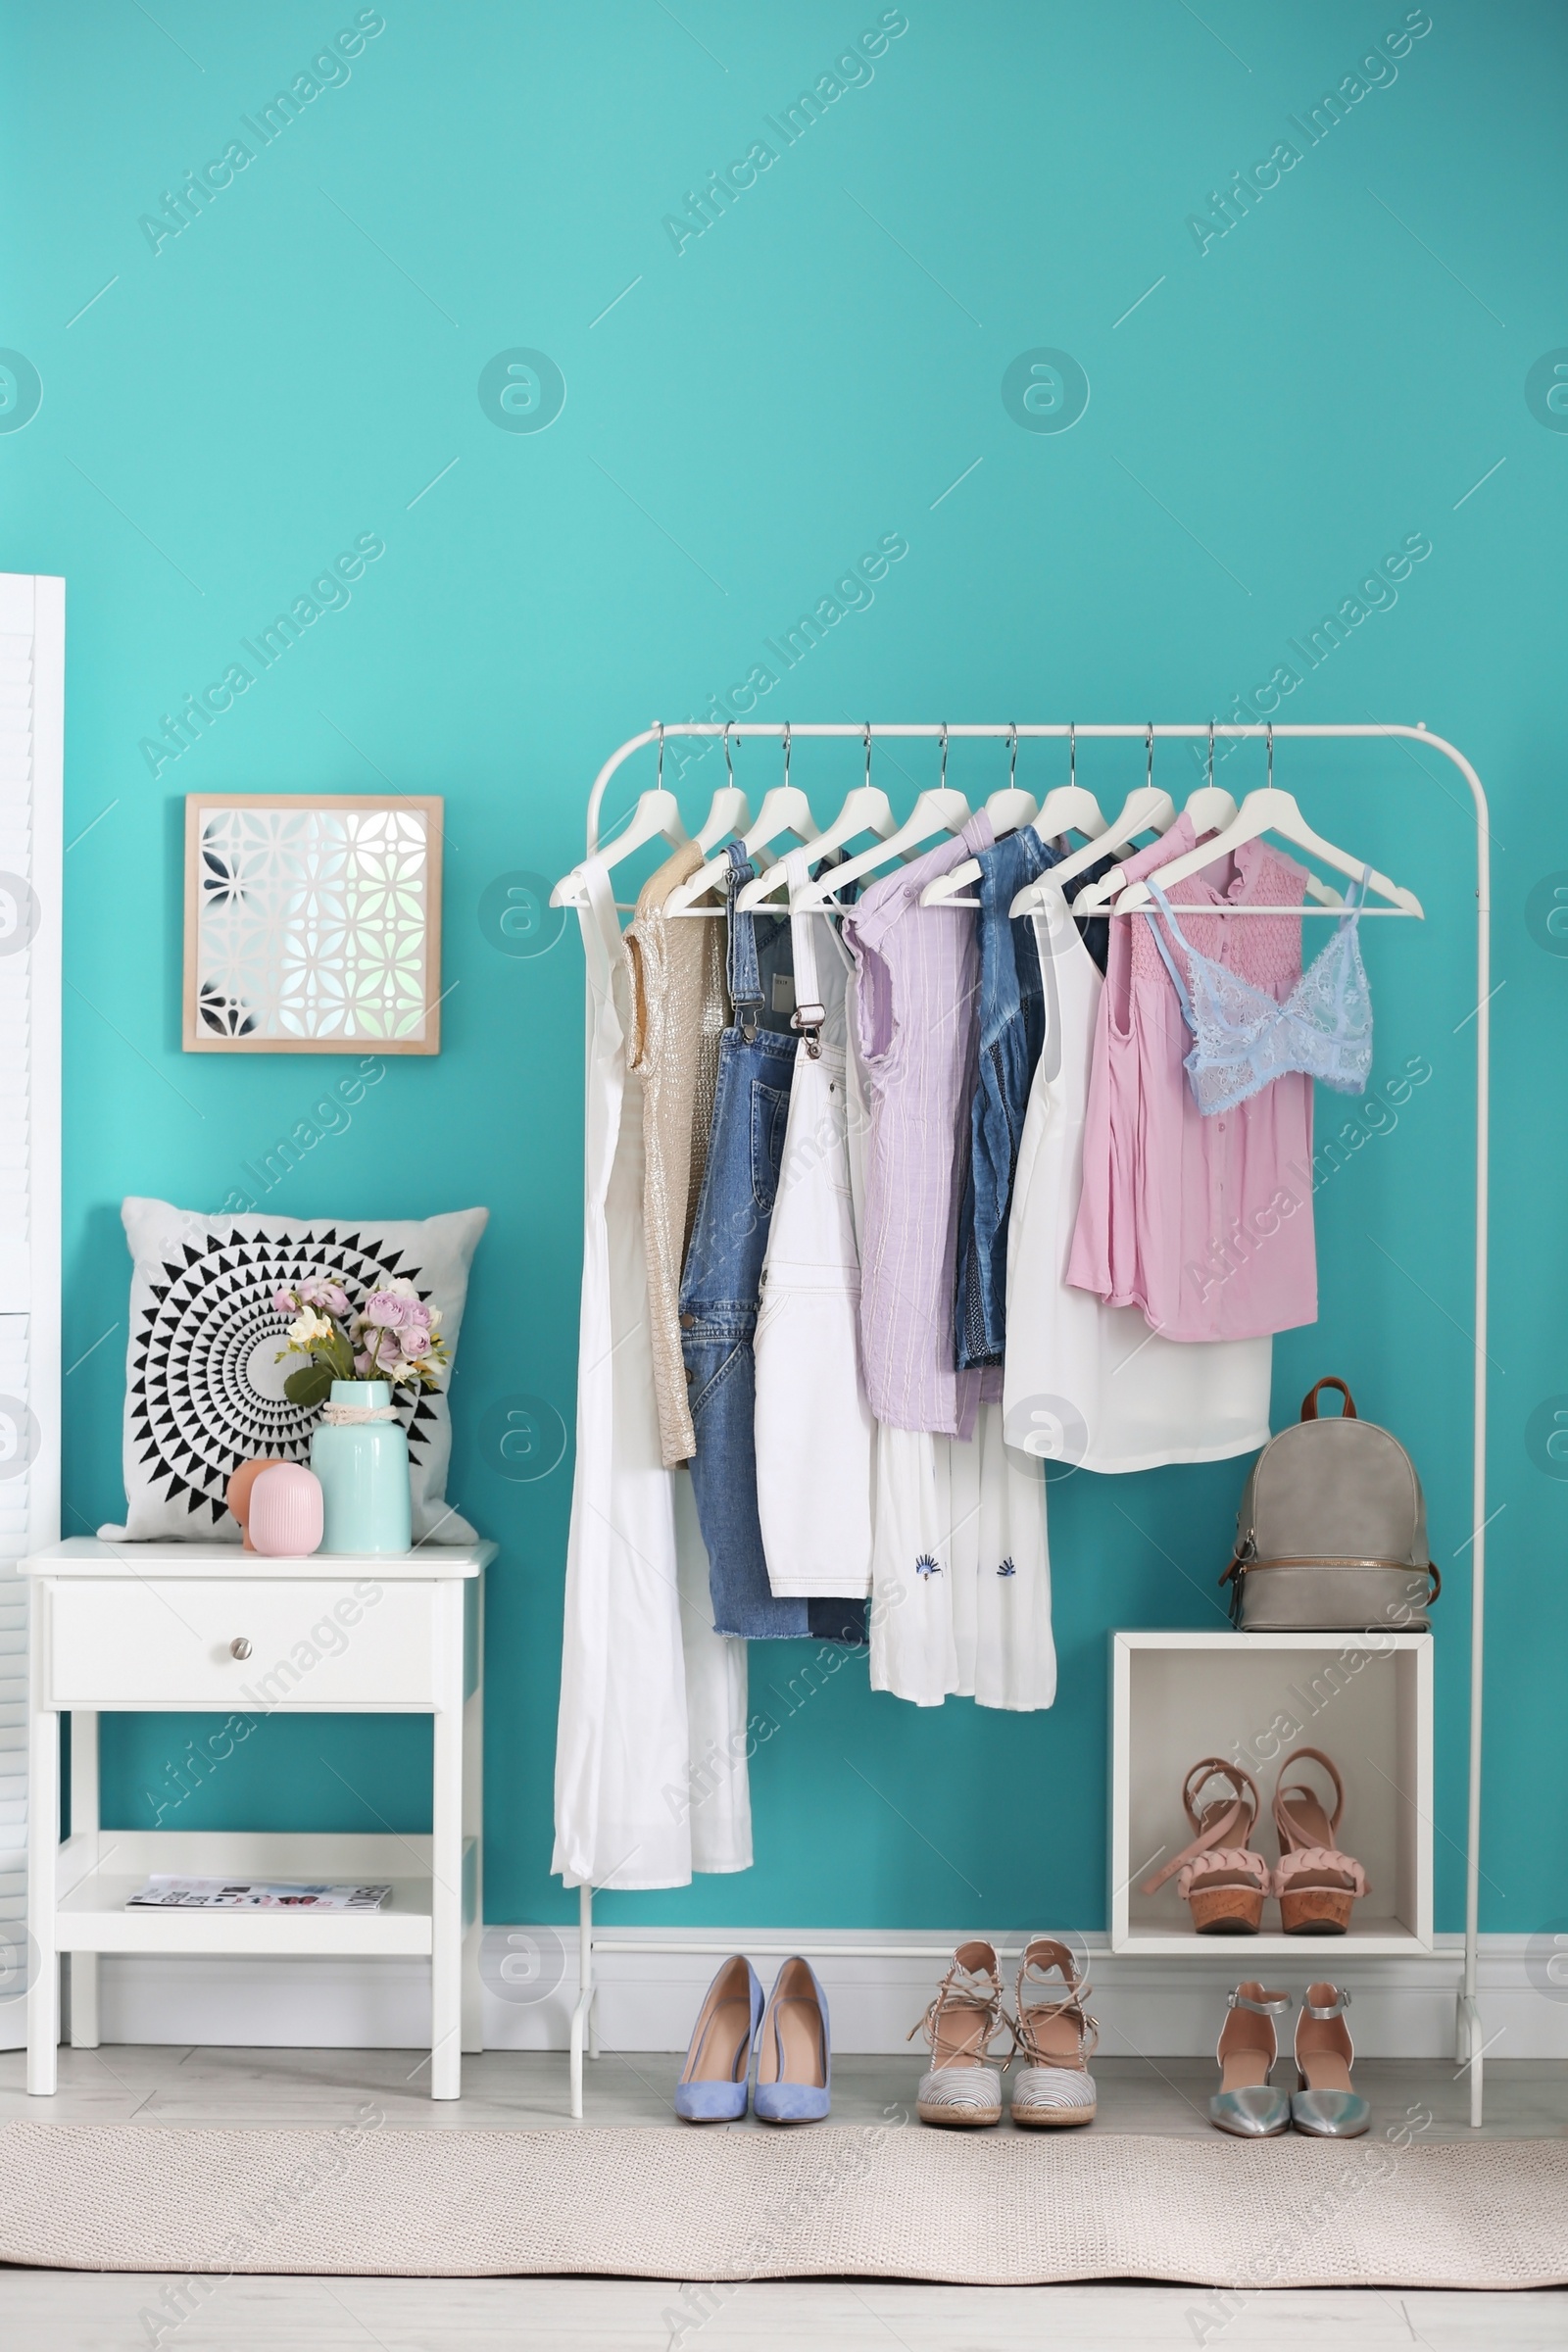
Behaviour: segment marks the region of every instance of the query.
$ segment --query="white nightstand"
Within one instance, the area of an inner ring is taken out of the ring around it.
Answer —
[[[30,1628],[28,1912],[35,1951],[28,1996],[28,2092],[54,2094],[60,2016],[59,1955],[72,1954],[72,2044],[98,2046],[98,1954],[428,1956],[431,1964],[431,2096],[459,2097],[462,2050],[480,2048],[483,1570],[496,1554],[494,1544],[419,1547],[405,1556],[336,1554],[272,1560],[220,1544],[106,1544],[80,1538],[49,1546],[23,1563],[34,1586]],[[101,1710],[200,1710],[253,1720],[274,1712],[428,1712],[434,1721],[431,1837],[99,1830],[97,1717]],[[391,1902],[376,1915],[129,1910],[125,1902],[150,1872],[392,1883]],[[73,1835],[60,1842],[59,1715],[72,1712]]]

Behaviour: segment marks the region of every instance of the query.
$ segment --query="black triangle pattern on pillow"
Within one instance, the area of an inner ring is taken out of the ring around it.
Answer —
[[[369,1292],[398,1276],[419,1285],[420,1268],[404,1262],[405,1252],[359,1231],[341,1239],[331,1227],[270,1241],[209,1232],[202,1251],[182,1244],[183,1263],[164,1262],[165,1283],[150,1285],[153,1301],[134,1340],[133,1376],[130,1385],[132,1438],[151,1484],[170,1503],[179,1499],[192,1520],[222,1521],[228,1477],[242,1461],[260,1458],[306,1461],[318,1412],[260,1391],[249,1376],[249,1362],[264,1341],[285,1348],[287,1321],[272,1308],[273,1294],[310,1278],[337,1280],[359,1305]],[[430,1406],[401,1391],[396,1399],[415,1462],[429,1439]]]

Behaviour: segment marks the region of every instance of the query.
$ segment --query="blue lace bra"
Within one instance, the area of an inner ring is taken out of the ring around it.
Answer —
[[[1372,1061],[1372,1020],[1369,987],[1358,944],[1358,917],[1366,896],[1369,869],[1363,869],[1358,896],[1354,884],[1347,894],[1347,909],[1328,945],[1303,971],[1284,1004],[1224,964],[1196,951],[1181,935],[1170,904],[1152,879],[1148,885],[1160,913],[1188,959],[1191,993],[1152,912],[1148,916],[1153,939],[1174,982],[1185,1022],[1196,1041],[1184,1063],[1200,1112],[1210,1116],[1236,1106],[1284,1074],[1299,1071],[1347,1094],[1363,1091]]]

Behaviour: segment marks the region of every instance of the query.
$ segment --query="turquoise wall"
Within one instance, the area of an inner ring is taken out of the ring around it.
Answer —
[[[650,719],[754,706],[769,718],[1177,718],[1273,710],[1288,720],[1423,719],[1473,757],[1493,796],[1496,928],[1490,1729],[1484,1924],[1523,1932],[1567,1915],[1564,1471],[1545,1446],[1562,1390],[1565,943],[1546,922],[1568,856],[1559,787],[1564,425],[1543,387],[1564,343],[1564,16],[1553,5],[1163,6],[807,0],[769,11],[714,0],[555,8],[388,0],[386,9],[78,4],[5,9],[6,344],[36,368],[0,379],[5,565],[68,577],[66,1323],[68,1531],[117,1516],[127,1269],[117,1207],[126,1192],[217,1206],[283,1137],[316,1135],[267,1209],[398,1217],[489,1203],[454,1395],[454,1492],[503,1548],[490,1584],[486,1909],[500,1921],[570,1915],[546,1867],[569,1463],[519,1483],[496,1446],[509,1398],[535,1396],[571,1423],[579,1255],[582,975],[575,930],[502,931],[508,890],[580,856],[585,791],[602,759]],[[754,1769],[758,1866],[746,1877],[604,1906],[620,1917],[951,1925],[977,1920],[1102,1922],[1106,1628],[1214,1623],[1239,1465],[1063,1482],[1051,1496],[1061,1699],[1030,1719],[870,1697],[858,1663],[806,1697],[807,1644],[753,1649],[754,1703],[777,1723]],[[1439,1925],[1461,1921],[1467,1616],[1473,956],[1472,835],[1462,783],[1441,759],[1399,748],[1289,748],[1277,767],[1322,827],[1419,891],[1427,924],[1368,926],[1378,1027],[1374,1096],[1319,1114],[1360,1138],[1318,1196],[1323,1318],[1277,1346],[1277,1411],[1334,1368],[1417,1455],[1447,1591],[1439,1615]],[[180,800],[189,789],[379,791],[447,796],[445,1038],[439,1058],[396,1060],[344,1123],[317,1107],[348,1062],[180,1054]],[[428,1728],[405,1721],[269,1722],[182,1809],[189,1825],[423,1826]],[[143,744],[364,534],[385,553],[177,759]],[[132,1716],[106,1727],[108,1818],[142,1822],[197,1720]],[[1090,398],[1069,431],[1046,393],[1004,402],[1005,370],[1041,347],[1072,355]],[[493,388],[517,348],[549,355],[565,406],[545,431],[521,395]],[[896,533],[908,548],[858,610],[821,604],[860,553]],[[1141,745],[1086,749],[1079,773],[1110,807],[1141,772]],[[857,760],[844,746],[800,755],[795,775],[831,810]],[[701,232],[666,220],[731,163],[744,186]],[[960,747],[952,778],[977,798],[1004,777],[1000,750]],[[899,804],[935,775],[929,746],[878,763]],[[823,637],[786,675],[768,641],[817,608]],[[212,160],[208,201],[180,226],[167,200]],[[780,111],[814,86],[822,116],[786,144]],[[1065,768],[1055,746],[1025,752],[1019,779],[1043,786]],[[263,145],[258,111],[292,86],[298,115]],[[711,752],[683,783],[695,823],[720,767]],[[760,796],[777,756],[746,746],[741,780]],[[1221,768],[1233,789],[1262,780],[1250,746]],[[646,757],[618,779],[617,808],[653,777]],[[1341,641],[1308,659],[1326,613]]]

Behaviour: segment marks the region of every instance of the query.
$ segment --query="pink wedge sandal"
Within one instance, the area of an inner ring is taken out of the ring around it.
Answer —
[[[1196,1837],[1185,1849],[1143,1883],[1142,1892],[1152,1893],[1176,1875],[1179,1894],[1188,1903],[1195,1932],[1203,1935],[1256,1935],[1261,1925],[1263,1904],[1271,1886],[1271,1874],[1263,1856],[1250,1851],[1250,1838],[1261,1809],[1257,1787],[1246,1770],[1225,1759],[1211,1756],[1199,1761],[1186,1776],[1182,1799]],[[1227,1795],[1199,1806],[1199,1800],[1210,1781],[1226,1783]]]
[[[1335,1841],[1345,1803],[1343,1784],[1334,1763],[1318,1749],[1302,1746],[1283,1762],[1273,1800],[1273,1815],[1282,1855],[1272,1883],[1280,1903],[1283,1931],[1291,1935],[1342,1935],[1348,1932],[1353,1904],[1370,1891],[1362,1864],[1339,1849]],[[1324,1768],[1334,1787],[1334,1811],[1330,1819],[1315,1791],[1306,1784],[1286,1785],[1286,1776],[1295,1765],[1308,1759]]]

